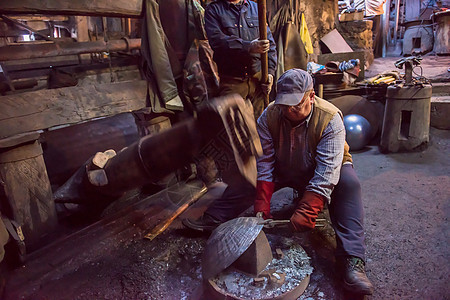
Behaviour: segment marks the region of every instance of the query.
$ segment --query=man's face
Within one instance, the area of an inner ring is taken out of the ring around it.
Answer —
[[[280,105],[281,110],[285,117],[289,120],[293,122],[298,122],[303,120],[310,114],[312,107],[313,102],[314,104],[314,98],[315,94],[314,90],[311,90],[306,92],[303,98],[300,103],[294,106],[282,105]]]

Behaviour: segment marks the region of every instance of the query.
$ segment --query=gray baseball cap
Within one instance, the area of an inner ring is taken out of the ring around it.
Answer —
[[[303,98],[305,93],[306,92],[313,89],[313,80],[310,74],[305,71],[301,69],[290,69],[283,73],[277,82],[277,94],[274,103],[292,106],[299,104]]]

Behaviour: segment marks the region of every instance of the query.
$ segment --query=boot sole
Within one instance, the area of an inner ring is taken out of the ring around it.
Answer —
[[[357,294],[368,295],[372,295],[373,293],[373,289],[365,289],[358,291],[358,285],[354,284],[351,284],[345,281],[345,278],[343,281],[343,285],[344,289],[350,292]]]

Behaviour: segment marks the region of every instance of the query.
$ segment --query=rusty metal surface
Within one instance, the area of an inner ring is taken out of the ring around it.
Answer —
[[[304,249],[292,239],[269,234],[267,236],[273,249],[277,248],[281,249],[284,253],[283,257],[273,259],[261,274],[262,276],[255,278],[230,267],[209,280],[205,283],[210,292],[215,299],[244,299],[248,300],[259,299],[297,299],[305,290],[308,285],[313,268],[310,264],[310,259]]]
[[[207,242],[202,259],[202,270],[203,278],[206,280],[215,276],[228,267],[240,257],[250,246],[256,238],[264,226],[259,223],[259,219],[254,217],[243,217],[234,219],[222,224],[213,231]]]

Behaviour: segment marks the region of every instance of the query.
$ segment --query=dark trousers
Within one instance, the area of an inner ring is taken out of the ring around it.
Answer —
[[[365,18],[373,21],[372,30],[372,39],[373,43],[372,47],[374,56],[376,58],[382,57],[383,41],[383,33],[382,31],[383,25],[381,21],[381,15],[374,15],[376,16],[372,16]]]
[[[256,77],[254,77],[243,79],[231,78],[225,77],[221,77],[220,81],[219,94],[221,95],[225,95],[233,93],[237,93],[241,95],[244,100],[247,99],[251,101],[254,110],[255,120],[261,115],[264,109],[264,102],[265,96],[261,88],[260,80]]]
[[[336,256],[350,255],[365,259],[365,249],[363,223],[363,208],[360,183],[352,164],[342,165],[339,181],[334,190],[331,196],[331,203],[329,206],[330,217],[336,234],[337,243]],[[204,213],[222,222],[227,221],[236,217],[253,204],[256,192],[255,188],[244,180],[239,183],[228,186],[221,198],[217,199]],[[276,184],[276,190],[287,186],[282,184]]]

